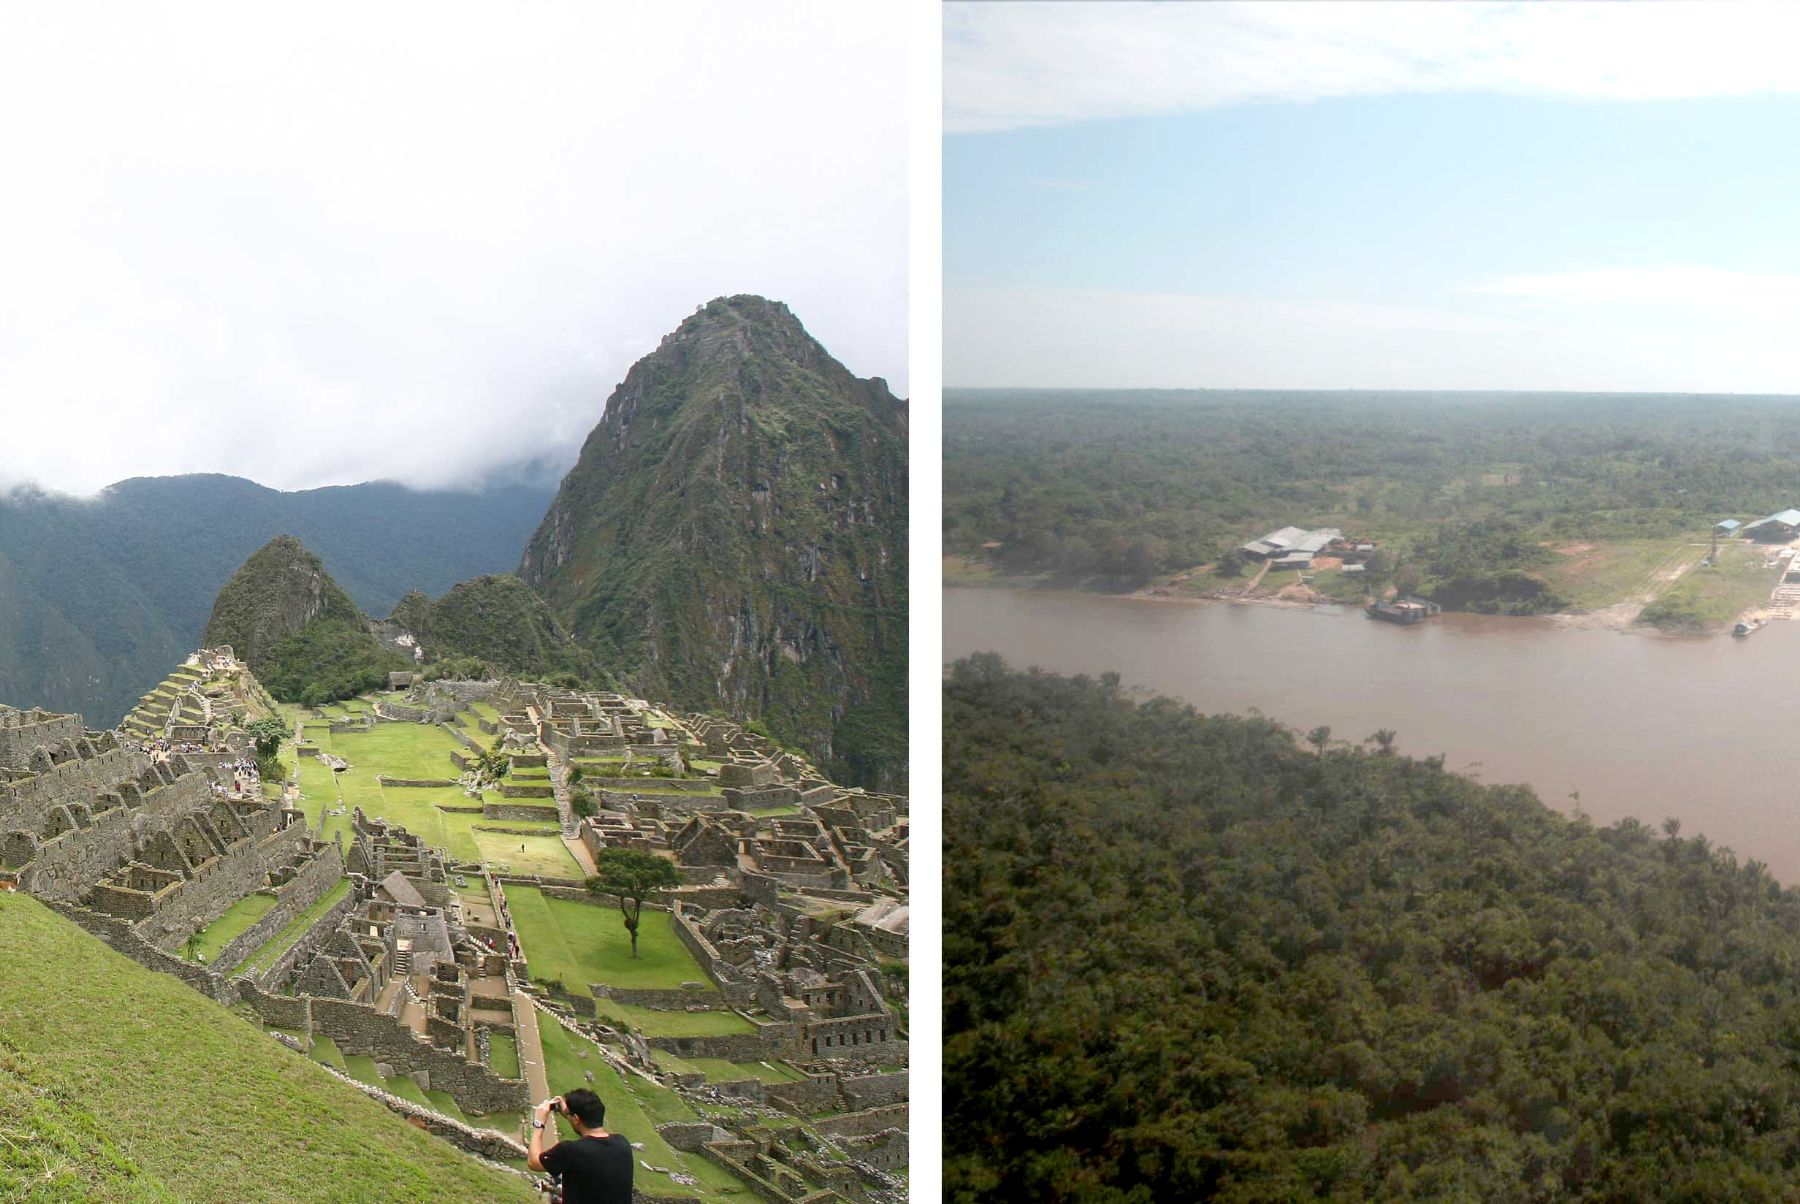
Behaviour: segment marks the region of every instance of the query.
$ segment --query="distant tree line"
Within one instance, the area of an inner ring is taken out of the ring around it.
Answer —
[[[1678,396],[1191,392],[951,391],[946,395],[944,540],[947,552],[990,559],[1005,572],[1124,582],[1220,561],[1244,539],[1285,524],[1333,526],[1380,536],[1400,553],[1394,570],[1412,569],[1411,584],[1448,589],[1460,608],[1523,612],[1556,609],[1562,601],[1525,582],[1544,541],[1666,536],[1705,530],[1718,518],[1758,516],[1800,503],[1800,399]]]

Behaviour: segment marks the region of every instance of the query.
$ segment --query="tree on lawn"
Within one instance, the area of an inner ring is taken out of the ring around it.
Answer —
[[[601,851],[596,860],[599,873],[586,881],[587,889],[594,895],[616,895],[630,939],[632,958],[637,958],[639,923],[644,901],[658,890],[680,885],[681,877],[673,862],[642,850],[610,848]]]

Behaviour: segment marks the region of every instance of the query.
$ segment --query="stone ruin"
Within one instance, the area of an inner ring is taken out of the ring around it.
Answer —
[[[622,1002],[653,1008],[731,1007],[752,1021],[753,1032],[711,1037],[642,1037],[587,1024],[604,1049],[695,1099],[751,1109],[745,1118],[663,1126],[672,1145],[703,1150],[775,1200],[898,1199],[904,1190],[883,1172],[905,1165],[906,1051],[900,1012],[907,947],[907,801],[902,797],[838,788],[805,761],[732,723],[701,715],[678,716],[619,694],[557,690],[532,683],[414,682],[410,697],[358,722],[438,722],[474,754],[496,738],[518,766],[544,766],[551,785],[524,784],[486,818],[552,812],[591,854],[626,846],[669,856],[689,884],[668,893],[670,922],[719,992],[599,990]],[[445,1090],[469,1113],[519,1109],[528,1102],[524,1080],[499,1076],[488,1063],[495,1039],[518,1032],[517,1001],[533,990],[497,879],[486,878],[492,915],[472,919],[450,886],[479,873],[397,825],[354,812],[348,844],[311,840],[298,811],[233,788],[230,757],[176,751],[172,733],[191,731],[215,751],[230,722],[204,724],[207,675],[240,671],[228,648],[197,652],[124,733],[87,731],[77,717],[0,707],[0,887],[34,893],[118,950],[309,1042],[327,1036],[347,1055],[367,1055],[384,1076],[408,1075],[425,1090]],[[655,1051],[699,1058],[788,1061],[805,1074],[800,1083],[720,1082],[659,1069]],[[203,965],[180,956],[188,939],[252,893],[272,899],[266,913]],[[567,774],[575,757],[624,761],[641,775],[593,782],[600,813],[577,821]],[[499,709],[478,747],[448,721],[479,699]],[[810,1115],[819,1137],[761,1127],[756,1116]],[[463,1133],[451,1138],[492,1155],[508,1138]],[[580,892],[574,880],[542,888]]]

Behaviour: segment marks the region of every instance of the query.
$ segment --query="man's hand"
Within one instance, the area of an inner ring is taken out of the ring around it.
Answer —
[[[541,1123],[548,1123],[548,1118],[555,1109],[558,1097],[549,1097],[535,1106],[534,1113],[534,1118]]]

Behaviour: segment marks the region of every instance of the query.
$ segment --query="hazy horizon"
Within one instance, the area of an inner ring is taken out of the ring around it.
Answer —
[[[1800,162],[1779,152],[1800,117],[1800,65],[1777,51],[1800,33],[1800,10],[1772,5],[967,4],[946,9],[944,215],[945,379],[966,386],[1127,387],[1308,388],[1768,394],[1800,390],[1800,365],[1786,348],[1800,308],[1800,242],[1789,216],[1800,199]]]

